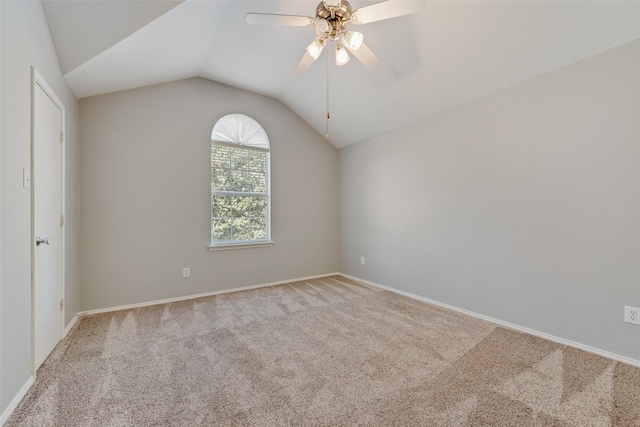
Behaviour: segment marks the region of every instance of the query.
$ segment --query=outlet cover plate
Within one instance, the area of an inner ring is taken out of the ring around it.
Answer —
[[[633,324],[640,325],[640,308],[633,307],[629,306],[625,306],[624,309],[624,318],[625,322]]]

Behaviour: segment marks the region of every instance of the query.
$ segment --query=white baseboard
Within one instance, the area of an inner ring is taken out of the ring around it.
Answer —
[[[261,288],[300,281],[314,279],[336,275],[342,275],[336,272],[326,274],[273,282],[236,288],[222,290],[209,292],[172,298],[132,304],[84,311],[78,313],[76,317],[80,317],[94,314],[105,313],[143,307],[163,304],[182,301],[204,297]]]
[[[403,291],[366,280],[345,274],[339,273],[342,276],[380,288],[441,307],[465,314],[491,322],[507,328],[526,333],[564,345],[576,348],[630,365],[640,367],[640,361],[586,345],[521,326],[456,307]]]
[[[24,385],[9,405],[2,414],[0,418],[0,426],[4,425],[4,424],[9,418],[13,412],[29,390],[33,384],[35,379],[32,375]]]
[[[65,328],[63,332],[63,336],[62,338],[66,337],[69,332],[73,327],[76,323],[78,319],[78,314],[76,314]]]

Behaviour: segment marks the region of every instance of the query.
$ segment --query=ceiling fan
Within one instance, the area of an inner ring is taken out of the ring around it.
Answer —
[[[380,59],[364,44],[364,37],[362,33],[347,29],[351,23],[359,25],[415,13],[423,6],[425,2],[411,1],[406,2],[392,1],[385,1],[354,10],[347,0],[324,0],[319,3],[316,9],[315,18],[303,16],[255,13],[248,13],[245,18],[247,23],[253,25],[274,25],[315,27],[316,37],[312,43],[306,48],[306,53],[295,69],[300,74],[306,72],[319,56],[328,41],[336,42],[335,56],[337,65],[342,66],[349,62],[349,51],[368,68],[373,68],[380,64]]]

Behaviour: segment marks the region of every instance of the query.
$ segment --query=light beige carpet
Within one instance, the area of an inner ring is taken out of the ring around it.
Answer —
[[[482,321],[336,276],[168,304],[83,317],[38,371],[37,381],[5,426],[351,426],[640,426],[640,369]]]

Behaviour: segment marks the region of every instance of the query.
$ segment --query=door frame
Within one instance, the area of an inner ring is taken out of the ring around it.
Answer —
[[[65,159],[66,147],[65,106],[60,100],[35,67],[31,66],[31,107],[30,130],[30,178],[31,182],[30,201],[31,218],[30,223],[31,233],[31,366],[32,376],[36,377],[35,358],[35,251],[36,247],[35,240],[35,207],[34,168],[35,146],[35,94],[39,87],[61,111],[61,140],[60,144],[61,190],[61,231],[61,243],[60,247],[61,255],[61,274],[60,293],[64,308],[60,310],[60,324],[61,338],[64,338],[65,313],[66,309],[65,292],[65,231],[66,227],[65,204],[65,190],[66,176]]]

